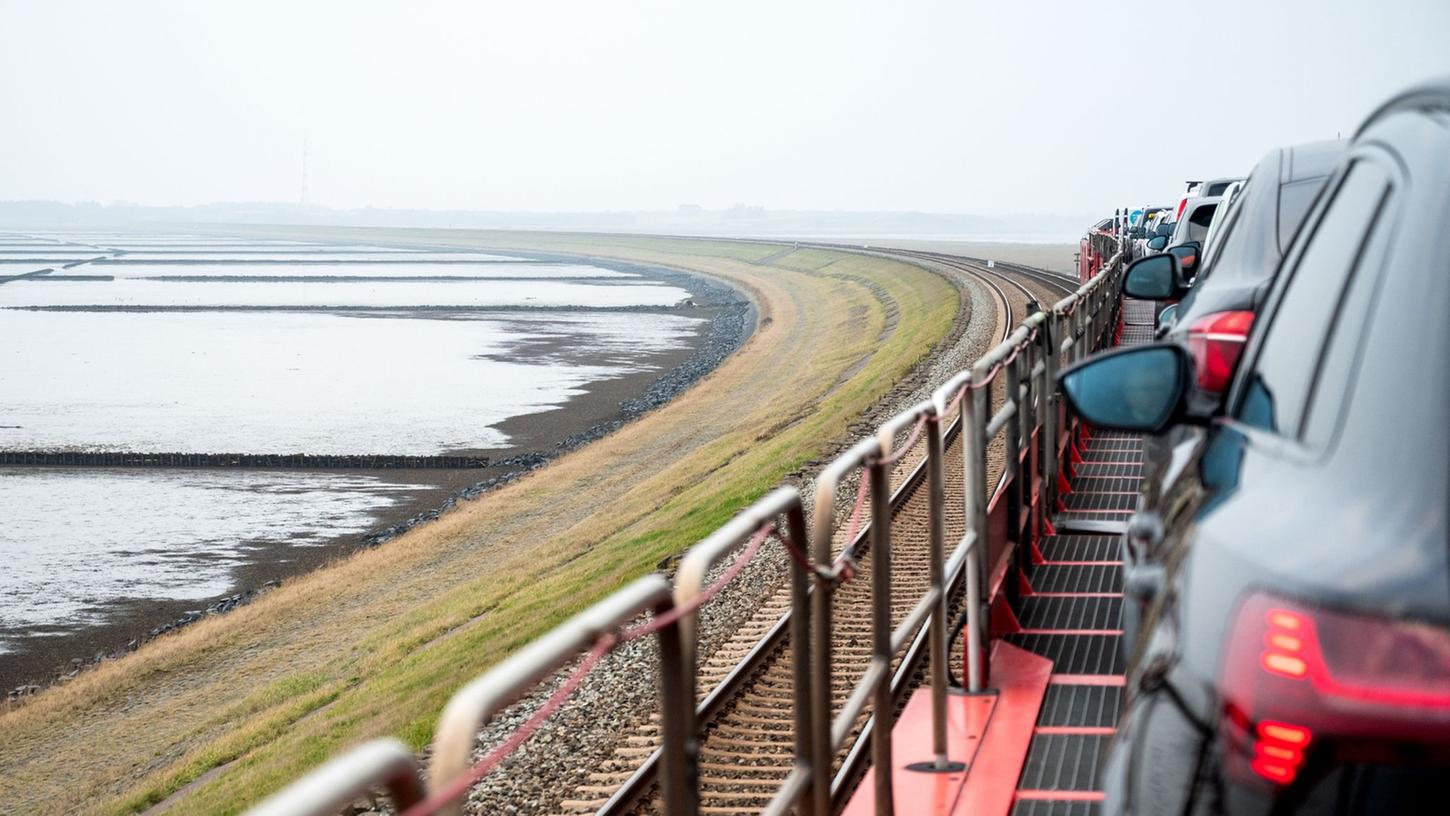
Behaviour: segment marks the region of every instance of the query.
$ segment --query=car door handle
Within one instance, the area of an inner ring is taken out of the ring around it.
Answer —
[[[1149,510],[1135,513],[1130,520],[1126,528],[1126,538],[1132,563],[1141,564],[1153,560],[1164,536],[1162,520],[1158,512]]]
[[[1132,566],[1125,566],[1124,583],[1124,592],[1125,596],[1145,606],[1152,602],[1161,591],[1164,580],[1164,568],[1159,564],[1140,564]]]

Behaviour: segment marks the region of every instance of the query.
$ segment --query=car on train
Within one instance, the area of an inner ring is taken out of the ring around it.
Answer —
[[[1221,196],[1204,196],[1190,200],[1177,221],[1169,242],[1169,247],[1194,242],[1201,244],[1206,238],[1210,224],[1221,200]]]
[[[1450,457],[1450,366],[1450,322],[1443,317],[1450,290],[1450,76],[1409,91],[1382,105],[1347,143],[1267,287],[1222,400],[1210,410],[1190,399],[1201,371],[1191,351],[1175,340],[1127,348],[1089,359],[1061,373],[1064,394],[1082,418],[1097,427],[1153,434],[1186,425],[1202,431],[1164,491],[1156,524],[1140,519],[1131,534],[1156,557],[1125,572],[1125,593],[1147,607],[1127,671],[1127,703],[1102,773],[1108,813],[1443,813],[1444,781],[1450,773]],[[1269,187],[1253,178],[1238,217]],[[1162,255],[1163,279],[1171,281],[1177,259]]]
[[[1222,201],[1209,224],[1207,233],[1204,239],[1205,250],[1214,243],[1217,236],[1221,234],[1222,226],[1227,213],[1231,210],[1232,206],[1243,186],[1246,181],[1234,181],[1226,187],[1221,196]]]
[[[1166,216],[1171,214],[1173,208],[1166,206],[1144,206],[1137,220],[1130,228],[1128,234],[1131,250],[1131,257],[1138,258],[1146,256],[1151,251],[1146,247],[1149,240],[1156,235],[1157,226]]]
[[[1178,221],[1182,220],[1188,204],[1195,198],[1214,197],[1221,197],[1233,183],[1242,182],[1244,178],[1230,177],[1212,179],[1207,181],[1189,181],[1185,183],[1185,191],[1180,197],[1178,204],[1171,220]]]
[[[1142,299],[1173,302],[1159,314],[1158,335],[1187,349],[1194,362],[1194,378],[1187,398],[1196,411],[1207,414],[1217,408],[1234,371],[1241,351],[1276,270],[1327,179],[1344,155],[1345,141],[1329,140],[1273,149],[1258,162],[1232,203],[1214,215],[1223,214],[1217,233],[1202,250],[1203,258],[1191,286],[1178,279],[1187,277],[1184,254],[1175,252],[1180,271],[1174,272],[1167,257],[1134,263],[1125,282],[1125,294]],[[1203,434],[1196,426],[1178,426],[1162,437],[1145,439],[1144,512],[1156,512],[1161,484],[1171,480],[1170,464],[1185,462],[1186,453],[1174,454],[1175,449],[1196,444]],[[1131,622],[1135,609],[1126,612]]]

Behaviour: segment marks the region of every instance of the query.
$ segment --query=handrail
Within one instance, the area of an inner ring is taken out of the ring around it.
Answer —
[[[949,649],[947,610],[959,573],[964,587],[967,691],[987,689],[988,573],[1014,554],[1018,532],[1030,517],[1040,526],[1055,502],[1062,419],[1055,372],[1108,342],[1116,326],[1125,254],[1120,246],[1097,275],[1047,309],[1028,316],[1000,343],[937,388],[930,398],[893,417],[827,465],[819,475],[809,526],[796,488],[777,488],[686,552],[673,585],[661,574],[646,575],[580,613],[462,688],[445,707],[439,726],[429,773],[431,798],[425,802],[413,757],[395,740],[375,740],[333,760],[250,811],[253,816],[310,816],[332,812],[375,787],[386,787],[397,809],[420,813],[457,812],[457,794],[478,778],[471,761],[480,725],[592,646],[577,676],[619,641],[618,630],[647,610],[656,618],[623,636],[658,635],[660,648],[661,787],[667,816],[693,816],[698,806],[697,607],[731,580],[781,518],[785,522],[777,537],[792,555],[790,632],[794,663],[795,761],[765,812],[798,811],[823,816],[831,810],[831,761],[868,705],[876,812],[892,813],[893,658],[908,643],[915,655],[925,637],[932,698],[933,758],[922,770],[961,770],[948,756],[946,723]],[[929,585],[895,627],[891,623],[891,467],[924,438],[929,520]],[[863,545],[871,557],[872,656],[841,708],[832,718],[832,612],[835,591],[856,573],[856,522],[868,505],[871,524]],[[955,411],[962,440],[966,529],[949,556],[945,552],[945,459],[942,425]],[[1000,437],[1007,453],[996,498],[1006,498],[1010,520],[1008,541],[989,565],[995,543],[988,533],[987,447]],[[845,548],[833,553],[838,490],[850,472],[863,471]],[[708,574],[749,539],[751,544],[720,580],[706,588]],[[991,385],[1002,378],[1001,406],[991,411]],[[896,438],[910,428],[910,440],[898,446]]]
[[[832,755],[847,738],[856,719],[869,702],[873,702],[876,713],[889,723],[895,714],[890,685],[890,666],[894,653],[890,648],[890,540],[889,469],[883,462],[890,452],[879,436],[862,440],[827,466],[817,482],[816,499],[815,557],[818,567],[830,567],[833,535],[836,525],[833,511],[836,492],[840,482],[849,471],[863,467],[862,489],[869,488],[871,523],[868,549],[871,557],[871,616],[872,650],[866,670],[853,687],[840,711],[832,718],[828,708],[822,718],[829,723],[829,750]],[[831,689],[833,670],[831,659],[832,631],[830,625],[835,587],[822,587],[826,590],[814,593],[816,665],[813,686]],[[892,765],[890,740],[877,740],[872,743],[873,766],[888,768],[886,784],[889,790],[889,770]],[[843,558],[854,558],[854,553],[842,552]]]
[[[788,780],[767,809],[766,813],[786,813],[800,800],[804,813],[826,816],[829,804],[828,778],[814,770],[831,764],[824,741],[812,724],[821,720],[818,700],[828,708],[831,690],[813,688],[810,649],[810,594],[809,590],[816,575],[806,573],[809,563],[802,558],[792,558],[791,605],[792,610],[791,635],[794,663],[795,765]],[[788,548],[807,541],[805,516],[799,492],[793,487],[780,487],[758,501],[685,553],[676,577],[675,601],[677,608],[691,608],[703,591],[708,573],[753,534],[774,524],[776,518],[786,517],[785,539]],[[697,618],[693,612],[680,620],[684,643],[683,670],[683,703],[693,715],[697,692]],[[699,735],[692,731],[684,740],[683,768],[678,771],[688,776],[682,781],[693,798],[697,788],[695,777]],[[670,770],[667,766],[659,776],[668,785]]]
[[[377,787],[385,788],[395,808],[401,809],[410,807],[423,799],[423,786],[413,754],[399,741],[392,739],[379,739],[364,744],[331,760],[307,776],[249,810],[249,816],[330,816]]]
[[[637,580],[580,613],[526,647],[457,692],[444,709],[434,741],[434,754],[429,767],[430,790],[435,792],[469,769],[479,727],[600,638],[637,617],[643,610],[665,613],[673,606],[671,585],[662,575],[650,574]],[[662,707],[666,720],[681,716],[692,717],[693,707],[680,705],[681,651],[678,623],[659,629],[662,688]],[[675,782],[667,783],[666,801],[683,800],[682,780],[676,775]],[[682,753],[682,745],[666,747],[666,759]],[[668,727],[663,730],[667,741],[682,731]],[[456,801],[441,812],[461,813]],[[669,812],[685,813],[682,801]]]

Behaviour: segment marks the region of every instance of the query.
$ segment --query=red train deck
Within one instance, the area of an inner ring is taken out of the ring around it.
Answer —
[[[1017,592],[1000,594],[996,614],[989,692],[978,695],[958,694],[951,697],[950,759],[967,763],[966,772],[944,774],[914,771],[908,766],[931,757],[929,689],[914,693],[893,731],[895,802],[898,813],[1005,814],[1016,816],[1089,816],[1098,812],[1104,795],[1099,780],[1100,766],[1117,725],[1125,689],[1122,611],[1121,531],[1135,507],[1143,468],[1141,439],[1134,434],[1072,430],[1063,456],[1065,484],[1051,518],[1052,534],[1042,536],[1019,561]],[[1125,300],[1120,345],[1152,341],[1154,304]],[[872,813],[870,777],[860,785],[845,812]]]

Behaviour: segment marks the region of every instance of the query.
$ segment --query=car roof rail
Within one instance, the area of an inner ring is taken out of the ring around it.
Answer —
[[[1450,75],[1443,75],[1411,87],[1397,94],[1370,114],[1355,132],[1356,139],[1369,127],[1380,119],[1393,113],[1405,110],[1433,108],[1443,108],[1450,109]]]

